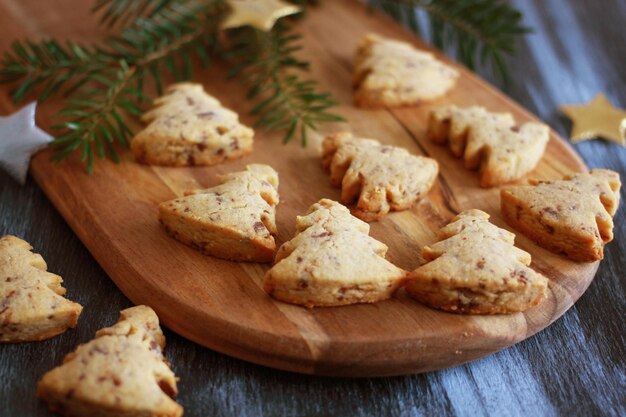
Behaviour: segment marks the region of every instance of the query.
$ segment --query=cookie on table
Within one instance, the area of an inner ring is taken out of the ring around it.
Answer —
[[[278,300],[309,307],[322,306],[337,306],[358,303],[373,303],[389,298],[403,282],[406,273],[385,259],[387,246],[369,236],[369,225],[350,214],[350,210],[338,203],[324,198],[310,207],[306,215],[296,217],[296,236],[281,246],[277,252],[275,264],[266,274],[264,280],[264,290]]]
[[[69,328],[74,328],[82,310],[82,306],[63,297],[66,291],[61,285],[63,281],[60,276],[47,272],[47,265],[41,255],[33,253],[31,245],[25,241],[14,236],[8,235],[0,238],[0,342],[20,342],[44,340],[65,332]]]
[[[590,262],[603,259],[603,246],[613,239],[613,217],[619,204],[621,183],[618,173],[609,170],[597,169],[589,172],[566,176],[563,180],[553,181],[530,181],[532,185],[522,186],[512,186],[501,190],[501,208],[502,214],[507,223],[546,249],[566,256],[575,261]]]
[[[357,50],[355,59],[353,80],[355,105],[363,107],[392,107],[417,105],[422,102],[432,100],[444,95],[454,86],[459,76],[458,71],[436,59],[431,53],[418,50],[409,43],[385,38],[372,34],[368,34],[362,40]]]
[[[47,402],[50,410],[69,417],[178,417],[183,415],[183,408],[171,398],[177,394],[177,380],[162,352],[165,346],[165,338],[160,328],[158,318],[152,309],[146,306],[137,306],[121,311],[119,322],[110,327],[99,330],[93,340],[79,346],[76,350],[65,357],[63,364],[46,373],[38,383],[37,396]]]
[[[251,153],[253,145],[253,130],[241,124],[236,113],[223,107],[218,100],[206,93],[201,84],[179,83],[169,87],[166,95],[156,99],[153,104],[153,109],[142,115],[142,121],[148,125],[131,140],[131,148],[138,162],[153,165],[180,166],[213,165]]]
[[[269,262],[273,260],[276,247],[273,235],[276,234],[275,211],[279,200],[278,189],[278,174],[271,166],[259,164],[247,165],[245,171],[230,173],[219,177],[220,185],[210,188],[186,192],[185,196],[159,204],[159,220],[169,234],[180,241],[197,249],[206,254],[226,259],[238,261]]]
[[[530,254],[514,246],[515,235],[490,223],[488,214],[479,210],[468,210],[457,215],[452,222],[440,230],[438,242],[424,248],[422,254],[427,263],[410,273],[407,280],[406,289],[413,298],[427,305],[450,312],[466,314],[503,314],[523,311],[541,302],[545,297],[548,279],[527,266],[532,262]]]
[[[391,210],[397,211],[409,209],[432,188],[438,173],[438,163],[433,159],[411,154],[403,148],[386,145],[372,139],[354,138],[351,133],[343,132],[325,137],[322,152],[322,166],[331,173],[331,185],[342,188],[342,202],[346,204],[356,203],[352,213],[364,221],[378,220],[383,217]]]
[[[520,179],[534,169],[542,157],[549,139],[549,128],[546,124],[530,122],[518,126],[510,113],[492,113],[481,107],[459,107],[451,105],[437,108],[430,113],[428,135],[432,141],[443,145],[447,142],[453,154],[458,157],[463,157],[467,169],[480,169],[480,186],[491,187]]]

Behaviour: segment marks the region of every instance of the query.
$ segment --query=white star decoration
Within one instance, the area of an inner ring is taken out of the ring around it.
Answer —
[[[53,138],[45,132],[37,127],[35,123],[35,118],[36,102],[32,102],[15,113],[7,117],[0,117],[0,166],[21,184],[25,183],[27,173],[31,156],[38,151],[46,147]]]

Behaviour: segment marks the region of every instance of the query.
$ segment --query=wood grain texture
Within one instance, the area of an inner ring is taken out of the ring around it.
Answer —
[[[624,288],[618,270],[624,258],[624,225],[617,221],[616,241],[607,248],[606,260],[601,264],[599,276],[586,294],[564,318],[539,335],[508,350],[471,364],[425,375],[367,380],[329,379],[289,374],[243,363],[204,349],[168,332],[168,355],[181,378],[181,402],[187,407],[187,415],[393,415],[557,415],[619,415],[624,413],[624,327],[621,319],[626,311],[623,298]],[[0,370],[14,383],[4,384],[0,390],[0,415],[48,415],[34,399],[34,381],[80,341],[89,339],[95,330],[114,321],[118,310],[128,304],[82,247],[31,181],[21,190],[3,176],[0,198],[0,232],[18,234],[30,240],[48,259],[52,270],[65,276],[69,292],[87,307],[79,328],[49,342],[0,348]],[[514,65],[516,83],[508,91],[564,133],[570,125],[554,113],[555,104],[587,100],[599,89],[607,89],[612,100],[623,106],[623,62],[616,58],[624,42],[624,35],[611,29],[620,24],[616,13],[609,13],[598,5],[570,2],[576,7],[568,9],[570,3],[556,2],[548,8],[541,2],[519,2],[518,6],[525,9],[530,24],[538,29],[537,35],[527,41]],[[611,167],[624,175],[625,157],[623,149],[597,142],[577,146],[592,167]],[[63,19],[61,13],[52,8],[46,21]],[[569,89],[564,77],[578,81],[574,89]],[[577,54],[583,44],[589,56]],[[585,38],[575,28],[589,29]]]

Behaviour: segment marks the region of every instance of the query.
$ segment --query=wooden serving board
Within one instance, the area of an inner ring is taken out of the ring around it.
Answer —
[[[267,296],[262,289],[262,278],[269,265],[230,262],[206,256],[168,237],[159,225],[156,214],[156,204],[182,194],[183,190],[216,185],[215,174],[239,170],[251,162],[271,164],[279,173],[281,199],[277,216],[279,244],[293,237],[295,217],[322,197],[338,200],[341,192],[331,187],[326,173],[320,168],[319,147],[321,136],[314,133],[306,150],[295,143],[283,146],[279,136],[257,131],[254,154],[243,159],[210,168],[174,168],[139,166],[128,151],[124,153],[121,165],[98,161],[93,175],[88,176],[76,158],[56,167],[49,162],[49,152],[42,152],[32,160],[32,174],[60,212],[116,284],[135,303],[153,306],[163,323],[177,333],[210,348],[252,362],[296,372],[343,376],[381,376],[429,371],[471,361],[504,348],[535,334],[561,316],[583,293],[592,280],[599,264],[577,264],[541,249],[521,235],[516,244],[533,255],[533,267],[550,278],[549,296],[542,304],[522,314],[494,316],[461,316],[433,310],[409,299],[402,290],[391,300],[372,305],[309,309],[278,302]],[[353,107],[351,96],[351,59],[360,36],[370,31],[410,41],[424,49],[429,48],[385,16],[370,13],[355,0],[327,0],[300,23],[306,55],[312,62],[312,76],[341,103],[338,110],[350,123],[324,127],[327,132],[346,129],[435,158],[441,166],[439,180],[428,196],[412,210],[388,215],[383,221],[372,224],[371,235],[389,245],[388,259],[409,271],[422,264],[421,247],[434,241],[436,232],[462,209],[479,208],[491,214],[493,223],[509,229],[500,217],[498,189],[480,189],[476,172],[467,171],[445,148],[434,145],[424,138],[429,107],[386,110],[364,110]],[[93,40],[100,35],[87,18],[88,2],[50,1],[44,11],[33,1],[12,3],[17,12],[0,2],[0,20],[6,29],[1,45],[18,36],[51,35]],[[512,112],[519,121],[535,120],[532,115],[467,70],[459,66],[462,76],[456,88],[437,104],[482,105],[492,110]],[[553,132],[545,155],[532,176],[552,180],[570,172],[586,170],[584,163],[565,142]],[[240,113],[245,123],[252,124],[244,91],[236,82],[225,82],[223,69],[215,67],[199,76],[209,92]],[[54,104],[42,107],[40,124],[48,126]],[[4,90],[0,103],[5,113],[13,109]],[[12,19],[20,14],[26,21],[18,27]],[[69,280],[90,277],[65,277]]]

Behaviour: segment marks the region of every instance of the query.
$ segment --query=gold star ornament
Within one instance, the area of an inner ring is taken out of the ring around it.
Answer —
[[[564,105],[559,108],[564,113],[572,120],[573,124],[571,135],[571,140],[575,143],[599,137],[609,140],[624,146],[626,145],[626,111],[613,106],[601,92],[590,103],[583,105]]]
[[[222,25],[223,29],[235,28],[248,25],[264,31],[270,31],[277,20],[285,16],[297,13],[301,11],[300,7],[285,2],[280,0],[229,0],[228,2],[232,10]]]

